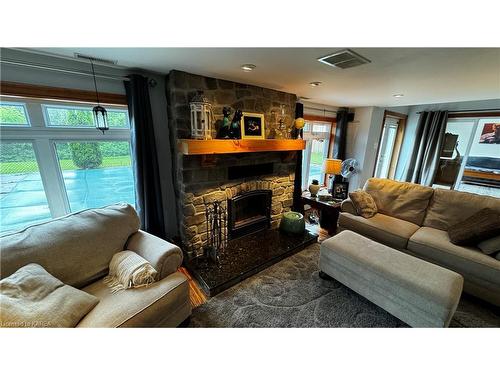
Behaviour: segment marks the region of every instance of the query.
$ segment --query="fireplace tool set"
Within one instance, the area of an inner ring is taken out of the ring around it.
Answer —
[[[203,257],[209,261],[218,264],[220,260],[219,255],[227,247],[227,212],[226,208],[222,206],[222,202],[218,201],[210,203],[205,203],[205,210],[207,226],[206,231],[207,237],[206,244],[203,249]]]

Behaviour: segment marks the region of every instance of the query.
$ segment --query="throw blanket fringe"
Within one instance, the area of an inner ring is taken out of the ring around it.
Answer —
[[[103,281],[110,289],[113,294],[121,290],[146,286],[154,282],[156,278],[157,272],[152,265],[139,255],[132,251],[126,250],[115,254],[110,262],[109,271],[109,275],[104,278]]]

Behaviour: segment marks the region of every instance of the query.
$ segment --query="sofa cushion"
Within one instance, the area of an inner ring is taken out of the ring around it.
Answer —
[[[388,179],[369,178],[364,186],[364,190],[368,192],[373,198],[376,204],[379,213],[385,214],[394,217],[419,225],[421,225],[423,221],[429,201],[433,193],[433,188],[411,183],[393,181]]]
[[[134,289],[127,289],[113,294],[103,281],[99,280],[87,286],[83,290],[99,298],[99,302],[95,308],[83,318],[77,327],[150,327],[159,325],[174,327],[178,325],[190,315],[191,311],[189,299],[189,290],[187,278],[181,272],[175,272],[167,277],[146,287]]]
[[[460,222],[449,227],[447,232],[450,238],[451,242],[457,245],[477,245],[482,241],[493,237],[496,235],[500,235],[500,214],[493,210],[488,208],[486,208],[479,211],[470,217]]]
[[[485,254],[494,256],[497,251],[500,255],[500,235],[495,237],[482,241],[477,245],[480,250]]]
[[[500,198],[496,198],[488,196],[452,190],[441,189],[437,188],[431,199],[423,224],[424,226],[447,231],[449,227],[458,223],[480,211],[485,208],[490,208],[500,213]]]
[[[78,288],[87,285],[91,282],[106,275],[110,260],[115,253],[122,250],[129,236],[139,230],[139,219],[133,207],[127,204],[117,204],[102,208],[85,210],[42,223],[30,226],[18,232],[5,235],[0,238],[0,252],[1,278],[7,277],[23,266],[30,263],[36,263],[42,266],[51,274],[63,282]]]
[[[408,241],[412,234],[419,229],[419,226],[404,220],[378,213],[372,217],[367,219],[360,216],[342,212],[339,218],[339,226],[343,229],[348,229],[397,249],[405,249]]]
[[[492,303],[500,303],[500,262],[494,258],[483,253],[479,249],[472,247],[459,246],[451,243],[446,231],[428,227],[422,227],[412,235],[408,243],[408,250],[418,256],[441,265],[462,274],[465,278],[465,289],[467,292],[470,282],[474,282],[490,292],[489,296],[493,297]]]
[[[377,207],[373,198],[370,194],[362,190],[357,190],[348,194],[354,206],[357,214],[365,218],[370,218],[374,216],[377,212]]]
[[[42,266],[32,263],[21,268],[11,275],[0,281],[0,327],[60,327],[67,328],[74,327],[98,302],[97,298],[76,288],[66,285],[46,271]]]

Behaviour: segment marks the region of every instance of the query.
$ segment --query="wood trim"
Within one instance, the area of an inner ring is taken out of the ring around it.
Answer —
[[[15,82],[1,81],[0,84],[0,94],[11,96],[44,99],[48,99],[66,101],[73,101],[91,103],[96,103],[96,95],[94,91],[45,86],[20,83]],[[100,92],[99,94],[100,103],[104,104],[119,105],[127,105],[126,95]]]
[[[329,122],[333,124],[335,124],[337,121],[338,120],[334,117],[328,117],[312,115],[304,115],[303,117],[307,122],[307,120],[312,121],[316,121]]]
[[[216,154],[239,153],[274,151],[296,151],[305,149],[305,141],[300,139],[296,140],[285,139],[283,140],[276,139],[258,140],[245,140],[241,139],[233,140],[206,140],[180,139],[178,142],[178,147],[181,153],[185,155],[205,155]]]
[[[401,113],[387,110],[385,110],[384,115],[384,121],[386,116],[399,118],[400,119],[405,119],[405,121],[408,117],[408,115],[406,114]]]
[[[447,118],[466,118],[471,117],[475,118],[480,117],[500,117],[500,112],[494,112],[472,112],[454,113],[450,113]]]

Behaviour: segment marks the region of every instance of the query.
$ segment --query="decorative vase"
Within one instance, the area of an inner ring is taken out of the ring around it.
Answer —
[[[310,184],[308,188],[310,193],[311,193],[311,197],[316,197],[319,190],[320,190],[320,186],[318,180],[314,179],[311,184]]]
[[[280,224],[280,230],[287,233],[294,234],[302,234],[305,230],[305,223],[304,216],[297,212],[291,211],[283,214]]]

